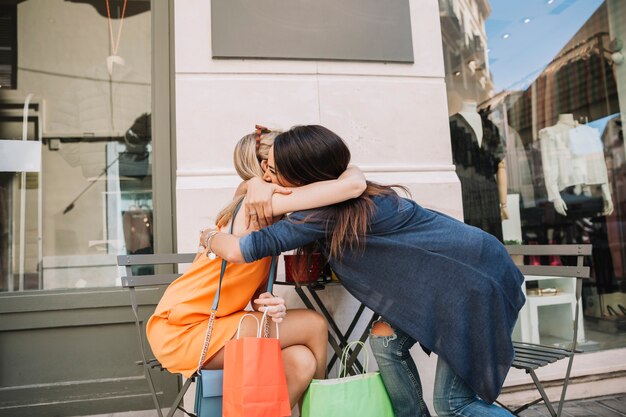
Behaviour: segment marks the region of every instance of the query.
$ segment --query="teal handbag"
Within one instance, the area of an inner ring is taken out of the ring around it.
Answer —
[[[337,379],[313,380],[304,396],[302,408],[302,417],[394,417],[394,412],[391,402],[379,372],[368,373],[368,355],[366,345],[359,341],[354,341],[344,348]],[[366,356],[364,373],[359,375],[347,376],[346,363],[351,347],[356,344],[361,344]]]
[[[196,395],[194,408],[196,416],[201,417],[222,417],[222,392],[223,370],[201,370],[196,379]]]
[[[218,306],[222,282],[227,263],[225,260],[222,260],[219,283],[213,302],[211,313],[203,347],[196,374],[196,392],[194,409],[197,417],[222,417],[223,370],[207,370],[202,368],[210,341],[211,335]],[[271,264],[267,288],[267,292],[272,292],[273,282],[275,278],[277,257],[273,256]],[[239,204],[233,214],[233,220],[240,206]],[[232,222],[231,224],[230,233],[232,233]]]

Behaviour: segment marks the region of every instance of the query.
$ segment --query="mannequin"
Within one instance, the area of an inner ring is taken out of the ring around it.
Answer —
[[[476,139],[478,143],[479,147],[482,146],[483,130],[482,121],[481,117],[478,112],[477,107],[477,103],[474,101],[466,100],[462,102],[462,106],[458,114],[464,118],[469,125],[473,131]]]
[[[496,126],[489,120],[484,112],[478,112],[476,102],[467,100],[462,103],[461,110],[450,118],[450,127],[453,158],[457,174],[461,182],[465,223],[478,227],[492,234],[502,241],[502,219],[508,218],[506,203],[507,192],[506,169],[504,159],[505,149]]]
[[[474,131],[479,147],[482,146],[483,130],[483,121],[477,109],[477,105],[476,101],[466,100],[462,102],[462,107],[458,114],[461,115]],[[496,180],[498,187],[498,192],[501,216],[503,221],[509,218],[508,211],[506,204],[507,200],[507,177],[505,160],[503,159],[498,165],[498,169],[496,175]]]
[[[560,114],[555,125],[542,129],[539,134],[545,182],[549,201],[553,202],[555,211],[563,216],[567,216],[567,205],[559,192],[571,186],[575,195],[591,195],[590,185],[600,185],[602,196],[604,201],[603,214],[608,215],[613,212],[613,204],[609,186],[606,165],[604,161],[603,147],[598,130],[585,125],[579,125],[574,119],[573,114]]]

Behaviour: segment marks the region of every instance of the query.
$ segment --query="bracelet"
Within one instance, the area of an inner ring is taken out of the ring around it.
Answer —
[[[211,244],[213,239],[215,235],[219,233],[218,231],[213,231],[208,234],[206,239],[205,242],[205,246],[207,249],[207,257],[212,260],[216,258],[218,256],[212,251],[211,246]]]
[[[505,208],[507,207],[507,203],[500,203],[500,208]]]
[[[204,241],[204,245],[203,243],[204,248],[207,248],[208,246],[209,240],[212,234],[215,233],[216,233],[216,231],[212,231],[208,233]]]

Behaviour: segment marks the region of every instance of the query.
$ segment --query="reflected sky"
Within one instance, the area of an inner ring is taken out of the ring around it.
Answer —
[[[551,61],[601,4],[604,0],[490,0],[492,12],[486,23],[487,43],[489,50],[489,62],[496,94],[505,89],[524,89],[538,76],[543,68]]]

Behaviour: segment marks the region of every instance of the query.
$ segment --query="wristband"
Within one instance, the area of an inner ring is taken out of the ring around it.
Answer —
[[[219,233],[218,231],[213,231],[208,234],[206,239],[205,242],[205,246],[207,249],[207,257],[211,260],[215,259],[218,256],[212,251],[211,246],[212,241],[215,235]]]

